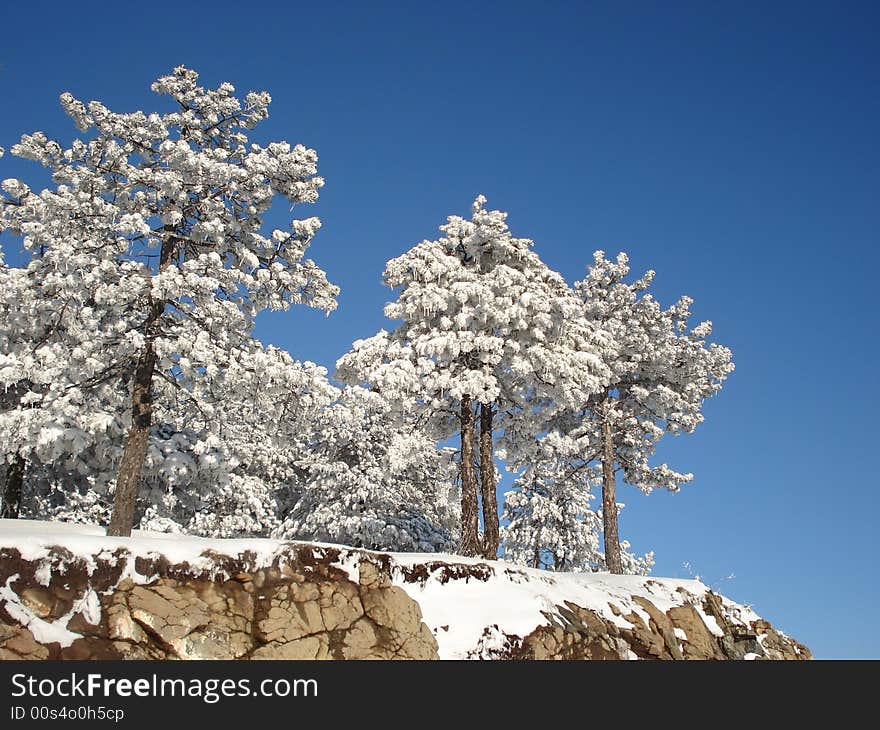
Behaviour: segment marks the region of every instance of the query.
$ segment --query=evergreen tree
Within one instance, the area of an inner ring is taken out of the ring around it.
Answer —
[[[425,241],[387,263],[383,281],[397,291],[397,299],[386,306],[385,315],[400,322],[398,328],[355,343],[353,350],[338,363],[340,377],[352,382],[366,383],[393,399],[415,398],[429,413],[435,414],[439,438],[448,438],[457,430],[460,444],[459,468],[461,488],[461,553],[496,558],[499,539],[495,484],[495,434],[513,428],[535,435],[535,404],[563,404],[599,390],[607,373],[600,357],[588,348],[592,335],[580,315],[580,306],[562,277],[548,268],[533,250],[532,240],[512,237],[503,212],[485,210],[485,198],[479,196],[474,203],[470,220],[451,215],[437,240]],[[482,540],[478,531],[478,504],[482,496],[484,532]],[[475,448],[477,420],[480,426],[479,449]],[[480,488],[474,463],[479,462]]]
[[[597,460],[601,465],[603,518],[606,559],[609,570],[617,574],[623,570],[619,547],[616,484],[617,473],[621,473],[626,482],[649,494],[655,487],[676,491],[694,475],[676,471],[665,464],[651,466],[649,462],[662,435],[690,433],[703,421],[702,408],[704,401],[719,391],[734,367],[730,349],[707,341],[713,326],[707,320],[691,328],[689,324],[691,299],[685,296],[665,310],[647,290],[654,278],[653,270],[631,284],[625,281],[630,269],[626,254],[620,253],[615,261],[610,261],[598,250],[586,278],[574,285],[583,303],[585,319],[611,336],[604,358],[613,375],[605,389],[584,401],[579,410],[569,415],[567,431],[577,442],[583,462]]]
[[[36,194],[18,180],[4,180],[0,229],[22,235],[26,249],[40,252],[39,276],[30,283],[51,296],[59,312],[75,312],[79,326],[65,329],[66,351],[76,352],[75,366],[63,361],[57,367],[68,370],[42,399],[55,400],[58,388],[91,386],[97,378],[122,380],[130,390],[125,439],[115,481],[114,507],[108,533],[127,536],[133,524],[137,489],[149,448],[156,402],[184,397],[210,417],[211,403],[199,403],[197,381],[217,377],[236,348],[247,347],[255,315],[264,308],[283,309],[296,302],[333,310],[337,289],[304,253],[320,224],[316,218],[291,221],[290,230],[262,234],[263,217],[277,194],[292,204],[314,202],[324,181],[316,174],[317,154],[303,146],[274,141],[265,147],[249,142],[247,132],[268,115],[269,94],[250,92],[240,101],[228,82],[210,90],[198,85],[196,72],[180,66],[154,83],[152,89],[173,99],[177,108],[168,114],[114,113],[96,100],[85,104],[64,93],[60,102],[82,132],[94,132],[88,141],[76,139],[67,149],[40,132],[24,136],[11,152],[49,167],[56,187]]]

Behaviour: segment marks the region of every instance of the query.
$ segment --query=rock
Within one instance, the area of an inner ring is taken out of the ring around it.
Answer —
[[[0,621],[0,660],[49,659],[49,652],[48,648],[38,643],[26,628],[14,625],[10,625]]]
[[[345,636],[341,651],[343,659],[368,659],[377,657],[376,647],[380,642],[374,623],[365,617],[355,622]]]
[[[364,611],[374,623],[401,633],[416,633],[421,622],[421,612],[417,604],[399,587],[391,587],[383,589],[366,590],[362,598]]]
[[[639,638],[648,649],[649,653],[660,659],[682,659],[683,655],[677,638],[674,632],[675,626],[672,620],[649,601],[641,596],[634,596],[633,601],[639,605],[649,615],[650,627],[634,629],[638,632]]]
[[[52,593],[47,589],[37,586],[31,586],[23,590],[20,595],[21,603],[33,613],[37,616],[45,619],[51,616],[56,600]]]
[[[367,558],[363,558],[359,563],[359,582],[362,587],[369,588],[386,588],[391,586],[391,578],[387,569]]]
[[[327,648],[326,638],[315,636],[311,636],[280,643],[274,643],[265,645],[258,648],[252,653],[251,658],[271,660],[324,659],[330,658]]]
[[[685,659],[721,659],[725,658],[715,638],[706,625],[695,608],[690,605],[670,608],[668,614],[675,626],[683,630],[686,636],[683,646]]]
[[[43,561],[66,561],[64,571],[52,572],[47,586],[45,564],[23,559],[15,548],[2,548],[0,583],[14,592],[14,608],[0,599],[0,659],[437,659],[441,649],[414,596],[430,586],[434,603],[449,584],[458,610],[468,611],[467,600],[491,600],[489,579],[534,585],[537,594],[555,584],[553,595],[566,596],[552,575],[525,572],[508,564],[431,559],[395,564],[393,555],[310,545],[292,544],[265,564],[255,565],[255,557],[204,556],[198,567],[171,563],[165,557],[130,557],[123,548],[94,554],[87,561],[59,548]],[[487,626],[467,655],[476,658],[559,660],[684,659],[810,659],[810,651],[747,610],[709,591],[696,596],[684,587],[664,589],[659,582],[647,580],[642,584],[627,582],[642,594],[617,593],[604,605],[582,606],[568,599],[556,605],[547,600],[526,636],[510,633],[504,626],[506,605],[498,605],[498,621]],[[447,610],[434,629],[443,642],[450,639],[457,629]],[[59,636],[64,641],[41,644],[36,636]],[[59,633],[47,633],[44,622],[61,624]],[[653,596],[666,589],[662,611]],[[718,625],[723,635],[717,636],[708,626]]]

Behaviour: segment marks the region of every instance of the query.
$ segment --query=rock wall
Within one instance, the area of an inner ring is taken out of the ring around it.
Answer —
[[[254,568],[247,559],[239,562],[220,557],[210,571],[183,564],[135,559],[135,575],[150,577],[137,581],[128,576],[130,556],[120,553],[97,556],[92,565],[61,550],[49,553],[48,562],[65,566],[64,572],[54,571],[45,586],[40,564],[24,560],[15,548],[0,552],[0,582],[7,587],[0,610],[0,659],[28,658],[50,659],[437,659],[437,641],[423,621],[418,605],[366,556],[359,562],[357,583],[333,562],[339,553],[299,546],[268,567]]]
[[[13,547],[0,547],[0,659],[424,659],[449,658],[542,659],[806,659],[811,652],[746,609],[692,582],[612,576],[575,576],[571,585],[557,577],[502,563],[427,556],[402,556],[298,543],[282,544],[268,556],[246,551],[233,556],[202,550],[197,560],[173,562],[159,552],[130,551],[118,542],[86,554],[55,544],[38,553]],[[524,597],[516,606],[504,598],[511,589]],[[526,608],[534,603],[534,617]]]

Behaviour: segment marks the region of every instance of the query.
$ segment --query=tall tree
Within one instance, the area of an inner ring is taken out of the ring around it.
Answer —
[[[317,154],[302,146],[275,141],[265,146],[249,143],[247,132],[268,115],[269,94],[253,92],[238,100],[230,83],[211,90],[198,85],[196,72],[180,66],[151,85],[155,92],[171,97],[177,108],[167,114],[115,113],[96,100],[85,105],[66,92],[60,102],[82,132],[95,132],[88,141],[75,140],[67,149],[40,132],[24,136],[11,152],[50,167],[56,187],[36,195],[15,180],[6,191],[7,228],[23,234],[26,248],[40,247],[47,269],[54,266],[56,306],[64,308],[94,301],[119,313],[76,344],[94,359],[103,359],[102,376],[123,378],[130,389],[128,428],[116,478],[114,504],[108,534],[129,535],[132,525],[137,487],[147,454],[156,397],[189,397],[194,408],[211,408],[196,401],[196,381],[219,376],[230,352],[248,342],[255,315],[264,308],[283,309],[297,302],[332,311],[338,290],[304,253],[320,224],[317,218],[291,221],[290,230],[262,234],[263,218],[277,194],[293,204],[316,201],[323,180],[317,176]]]
[[[386,306],[385,315],[401,322],[395,330],[355,344],[352,352],[338,363],[340,376],[354,382],[367,382],[392,398],[416,396],[428,411],[439,415],[438,438],[452,436],[442,426],[455,426],[459,436],[462,528],[460,551],[466,555],[498,556],[498,514],[495,496],[495,434],[511,427],[535,434],[536,409],[581,398],[603,386],[607,373],[600,357],[590,348],[591,334],[580,313],[580,305],[562,277],[545,266],[533,249],[533,240],[513,237],[506,222],[507,213],[485,209],[486,198],[478,196],[469,219],[450,215],[437,240],[425,241],[386,264],[384,283],[397,290],[397,299]],[[478,502],[483,506],[484,537],[478,535]],[[475,452],[479,460],[479,486],[473,465]],[[477,422],[479,426],[479,448],[475,449]]]
[[[655,277],[653,270],[632,283],[625,282],[630,270],[627,255],[621,252],[613,262],[605,258],[604,252],[597,251],[585,279],[575,284],[587,321],[610,335],[605,357],[613,376],[606,388],[583,402],[580,409],[568,415],[569,431],[577,438],[584,463],[596,459],[601,465],[605,558],[610,572],[623,572],[618,533],[616,482],[619,472],[626,482],[648,493],[659,486],[675,492],[694,475],[675,471],[665,464],[649,466],[658,442],[664,433],[691,433],[703,420],[703,402],[718,391],[734,368],[730,349],[707,341],[713,326],[707,321],[689,327],[691,299],[685,296],[665,310],[647,290]]]

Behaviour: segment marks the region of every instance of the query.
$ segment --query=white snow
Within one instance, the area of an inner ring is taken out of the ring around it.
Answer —
[[[463,659],[478,646],[486,628],[500,623],[504,633],[522,637],[548,622],[548,616],[564,621],[557,608],[567,601],[591,610],[622,628],[631,628],[631,623],[611,609],[612,604],[623,614],[636,613],[648,624],[650,617],[633,599],[634,595],[644,597],[662,611],[690,602],[700,611],[700,602],[708,589],[700,581],[613,575],[606,573],[550,573],[499,561],[482,561],[454,556],[436,556],[441,560],[470,565],[482,563],[492,568],[493,574],[486,582],[476,579],[450,581],[444,584],[436,577],[429,578],[424,585],[406,582],[399,577],[395,582],[420,604],[425,622],[434,632],[438,642],[440,657],[444,659]],[[427,560],[423,555],[392,554],[397,565],[413,565]]]
[[[0,546],[17,548],[25,560],[35,561],[46,557],[53,546],[63,547],[78,557],[88,560],[99,554],[109,554],[122,548],[135,557],[156,557],[163,555],[172,563],[188,562],[195,567],[208,566],[211,560],[202,556],[207,551],[232,557],[251,551],[257,556],[258,562],[271,562],[271,558],[287,543],[263,538],[235,539],[203,538],[178,534],[133,530],[131,538],[107,537],[104,528],[96,525],[17,520],[0,520]]]

